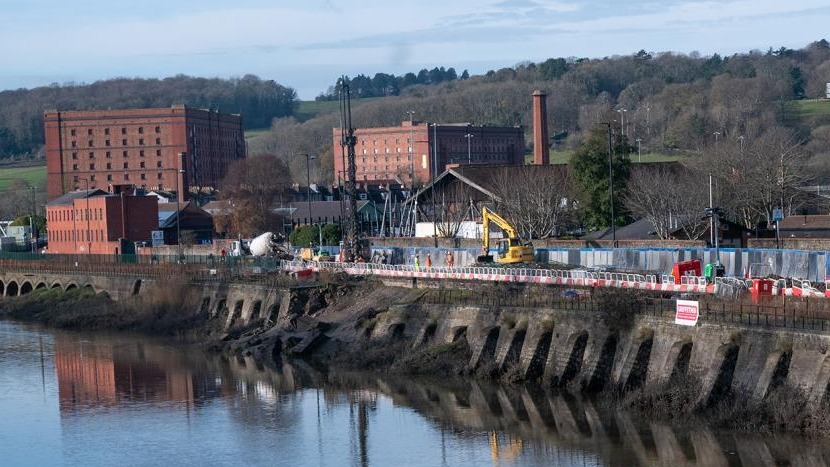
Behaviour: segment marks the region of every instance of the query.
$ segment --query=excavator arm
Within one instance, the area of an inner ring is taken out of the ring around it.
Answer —
[[[485,207],[482,207],[482,255],[477,258],[477,262],[482,263],[489,263],[493,262],[493,257],[489,255],[490,241],[490,222],[496,223],[504,232],[507,238],[500,242],[507,242],[503,249],[508,254],[499,259],[499,262],[506,263],[533,262],[533,247],[528,244],[519,238],[518,232],[509,222],[499,215]]]

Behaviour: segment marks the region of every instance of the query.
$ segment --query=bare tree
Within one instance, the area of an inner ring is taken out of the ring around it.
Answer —
[[[278,203],[281,195],[291,184],[291,175],[285,162],[273,155],[264,155],[236,161],[232,164],[222,184],[222,198],[233,203],[233,212],[230,219],[230,232],[245,236],[250,236],[274,229],[282,231],[281,217],[275,214],[273,209]]]
[[[492,180],[493,192],[498,197],[494,201],[497,211],[514,225],[524,238],[544,238],[559,235],[570,219],[572,208],[571,186],[566,166],[529,166],[517,168],[501,169],[494,172]]]
[[[471,200],[471,189],[467,184],[454,180],[449,183],[437,186],[429,192],[435,198],[427,197],[423,204],[431,210],[434,205],[435,209],[432,220],[437,223],[437,230],[440,237],[447,238],[453,238],[457,236],[463,223],[469,216]]]
[[[706,224],[703,220],[704,209],[707,205],[705,184],[701,178],[681,166],[651,168],[647,166],[632,171],[624,201],[626,207],[635,217],[645,219],[653,224],[657,237],[661,239],[672,239],[672,233],[680,229],[685,238],[698,239],[706,229]]]

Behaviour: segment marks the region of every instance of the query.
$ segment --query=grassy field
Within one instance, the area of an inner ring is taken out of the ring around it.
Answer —
[[[664,154],[660,153],[642,153],[640,159],[635,152],[630,155],[631,163],[673,162],[682,159],[682,156]],[[560,150],[556,151],[552,151],[550,155],[551,163],[554,164],[567,164],[573,153],[573,150]],[[525,157],[528,163],[532,162],[533,158],[532,154]]]
[[[810,126],[816,126],[824,124],[830,124],[830,100],[825,99],[815,100],[804,100],[790,101],[784,104],[783,110],[784,114],[784,120],[790,123],[795,123],[795,121],[799,121]]]
[[[0,168],[0,192],[4,192],[8,190],[13,181],[18,179],[23,180],[29,184],[29,186],[34,186],[40,188],[45,187],[46,177],[46,166],[44,165],[28,167],[6,167]]]
[[[301,101],[299,105],[298,109],[295,113],[295,118],[300,121],[305,121],[323,114],[339,112],[339,101]],[[374,98],[352,99],[351,104],[352,109],[369,102],[376,101],[380,99],[384,99],[384,97],[372,97]]]

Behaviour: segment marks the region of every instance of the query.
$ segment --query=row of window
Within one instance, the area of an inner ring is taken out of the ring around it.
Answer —
[[[82,221],[86,221],[85,214],[89,211],[90,213],[89,220],[103,220],[103,208],[96,208],[94,209],[83,209],[71,210],[67,209],[61,210],[55,210],[48,213],[47,218],[48,221],[70,221],[76,218]]]
[[[72,152],[71,158],[77,161],[78,157],[78,152]],[[126,151],[122,151],[122,156],[125,158],[129,157],[129,151],[124,150]],[[90,159],[95,159],[95,153],[96,152],[92,151],[88,153]],[[144,150],[139,150],[139,156],[144,158],[146,154]],[[112,157],[111,151],[106,151],[105,156],[107,159]],[[162,150],[159,149],[155,151],[156,156],[162,156]]]
[[[82,229],[74,230],[59,230],[55,232],[50,229],[49,236],[50,234],[50,242],[53,240],[57,242],[71,242],[75,241],[88,242],[93,241],[97,242],[105,240],[104,230],[80,230]],[[77,241],[76,238],[76,233],[77,235]]]
[[[147,180],[147,177],[145,173],[139,173],[139,180]],[[90,182],[96,182],[96,174],[90,174],[89,177]],[[130,180],[130,173],[123,173],[123,180]],[[106,181],[113,181],[113,174],[106,174]],[[163,177],[163,173],[157,173],[157,179],[162,181]],[[78,190],[81,188],[79,184],[73,189]],[[94,189],[94,186],[90,187]]]
[[[89,170],[96,171],[96,166],[94,162],[89,165]],[[162,161],[156,161],[156,168],[162,168]],[[122,169],[129,169],[129,162],[124,162]],[[112,167],[112,163],[106,163],[106,169],[111,171]],[[143,161],[139,163],[139,168],[146,168],[146,164]],[[79,170],[78,164],[73,164],[73,170]]]
[[[76,140],[71,140],[71,148],[77,148],[78,145]],[[138,145],[145,145],[145,138],[139,138]],[[122,139],[121,142],[122,146],[128,146],[128,139]],[[94,147],[94,140],[88,140],[87,147]],[[155,138],[155,143],[158,145],[162,145],[161,138]],[[108,139],[104,142],[106,147],[110,147],[112,142]]]
[[[126,136],[127,132],[127,127],[121,127],[121,134]],[[95,133],[92,128],[88,128],[87,131],[87,135],[91,136]],[[70,129],[71,136],[77,136],[77,129]],[[156,133],[161,133],[161,126],[155,126],[154,131]],[[104,128],[104,135],[110,135],[110,128]],[[144,131],[144,127],[138,127],[138,133],[143,135]]]

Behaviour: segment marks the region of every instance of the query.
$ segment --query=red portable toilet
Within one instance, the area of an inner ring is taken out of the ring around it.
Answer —
[[[681,276],[701,276],[702,274],[701,261],[697,259],[693,260],[675,263],[672,273],[674,278],[675,284],[681,284]]]
[[[752,286],[750,290],[753,298],[753,302],[757,303],[764,301],[769,301],[772,297],[774,281],[770,279],[753,279]]]

